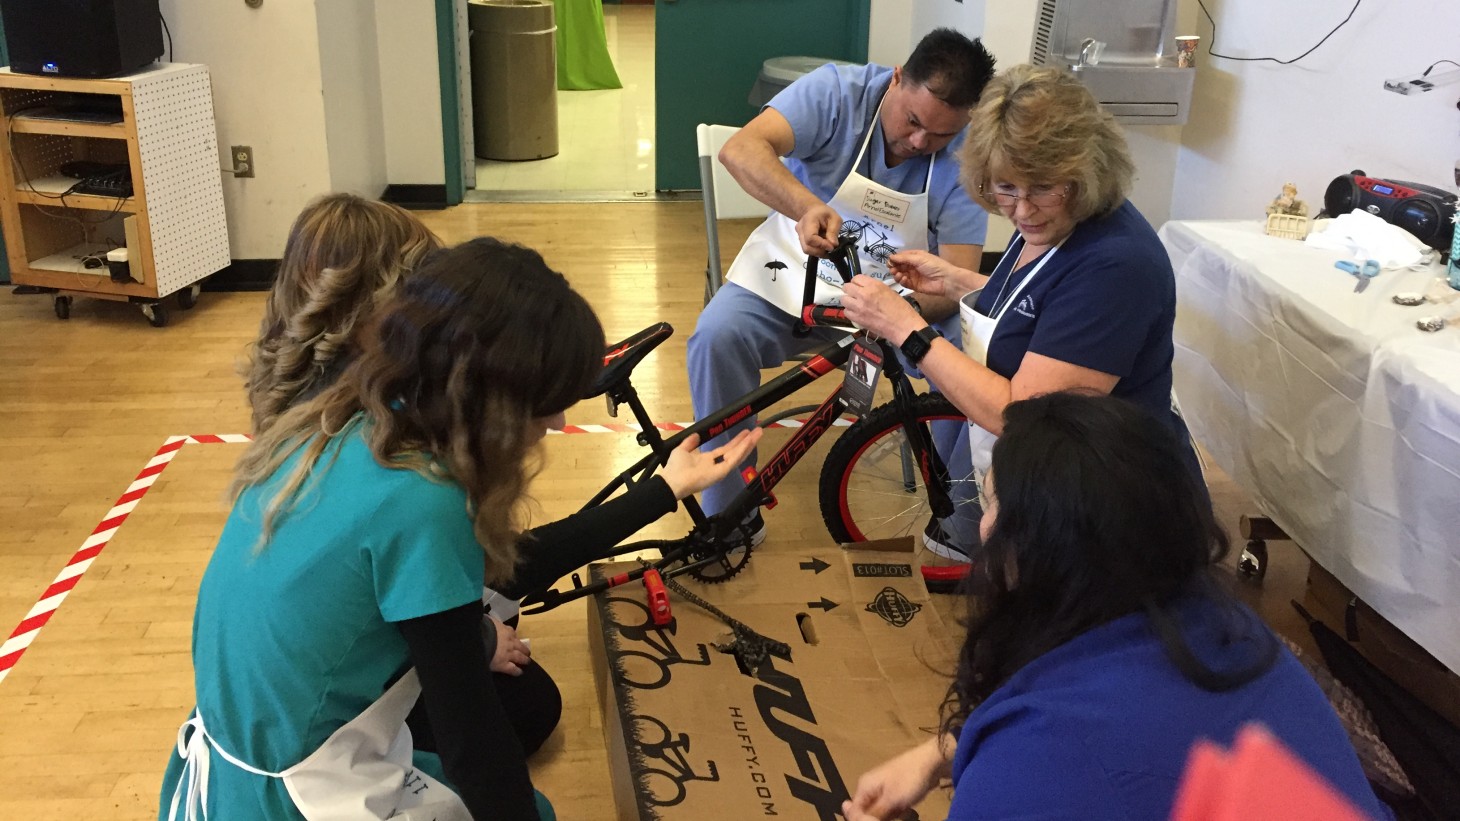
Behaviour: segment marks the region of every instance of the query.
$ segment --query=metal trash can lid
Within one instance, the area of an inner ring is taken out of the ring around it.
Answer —
[[[468,0],[468,28],[473,31],[485,31],[511,34],[548,32],[554,28],[554,4],[543,0]]]
[[[762,78],[780,81],[788,84],[828,63],[846,66],[860,65],[852,62],[812,56],[783,56],[768,59],[764,61],[761,72]]]

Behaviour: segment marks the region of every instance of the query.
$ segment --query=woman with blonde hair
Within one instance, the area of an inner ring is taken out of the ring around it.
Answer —
[[[247,368],[247,387],[256,436],[264,437],[278,418],[331,386],[360,352],[360,332],[371,313],[388,304],[399,286],[441,243],[413,214],[395,206],[341,192],[313,199],[295,219]],[[646,525],[677,509],[677,502],[722,478],[753,448],[761,433],[754,431],[729,441],[724,447],[700,453],[695,439],[671,454],[660,474],[602,505],[535,528],[517,537],[522,557],[512,576],[483,591],[491,615],[482,619],[493,681],[523,750],[530,756],[546,742],[558,724],[563,703],[556,683],[517,635],[516,599],[552,585],[561,576],[593,560]],[[437,736],[423,702],[408,717],[417,750],[437,752]]]
[[[352,337],[369,314],[388,297],[403,274],[416,265],[425,254],[442,246],[439,240],[419,219],[401,207],[344,193],[332,193],[311,201],[297,217],[291,228],[260,327],[259,336],[251,347],[245,374],[254,432],[265,430],[276,417],[302,397],[311,396],[334,380],[354,353]]]
[[[431,257],[359,337],[359,353],[334,382],[280,414],[255,440],[237,467],[234,506],[201,584],[192,637],[198,708],[184,728],[163,788],[162,817],[293,818],[537,818],[548,809],[532,789],[525,758],[487,672],[492,651],[481,632],[481,585],[511,580],[518,558],[516,517],[530,473],[530,457],[547,430],[563,426],[562,412],[586,392],[601,368],[605,338],[587,302],[530,249],[481,238]],[[421,693],[436,732],[441,771],[413,754],[403,718]]]
[[[862,276],[847,285],[844,302],[849,318],[885,338],[919,348],[921,368],[969,419],[975,469],[987,469],[993,441],[1002,429],[1004,408],[1013,401],[1060,389],[1086,389],[1127,399],[1146,409],[1185,442],[1186,427],[1172,406],[1172,373],[1175,284],[1171,263],[1155,232],[1126,197],[1135,171],[1123,136],[1112,118],[1074,76],[1057,68],[1020,65],[1000,73],[984,88],[959,154],[962,184],[985,208],[1011,219],[1017,234],[990,277],[959,268],[923,251],[893,255],[894,276],[915,291],[961,300],[963,352],[939,337],[911,307],[881,282]],[[1185,447],[1188,467],[1199,474],[1195,451]]]

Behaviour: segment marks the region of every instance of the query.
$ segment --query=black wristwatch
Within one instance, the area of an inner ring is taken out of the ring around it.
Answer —
[[[900,350],[909,363],[915,366],[924,358],[931,349],[934,340],[942,336],[931,326],[925,326],[911,334],[901,343]]]

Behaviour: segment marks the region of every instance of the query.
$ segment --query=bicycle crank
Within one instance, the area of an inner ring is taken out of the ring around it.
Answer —
[[[707,534],[698,537],[699,544],[690,551],[686,564],[695,565],[688,570],[689,574],[701,582],[712,584],[723,583],[740,572],[748,562],[752,551],[751,542],[752,535],[748,525],[742,525],[733,529],[722,538]]]

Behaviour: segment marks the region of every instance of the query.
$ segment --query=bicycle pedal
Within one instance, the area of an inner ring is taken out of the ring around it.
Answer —
[[[646,570],[642,579],[646,592],[647,603],[653,624],[661,627],[669,624],[673,618],[670,600],[667,588],[658,570],[651,568]]]

